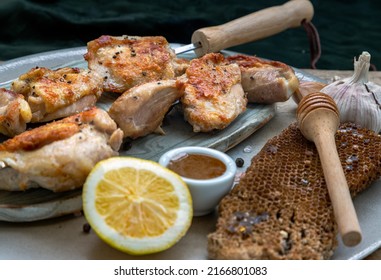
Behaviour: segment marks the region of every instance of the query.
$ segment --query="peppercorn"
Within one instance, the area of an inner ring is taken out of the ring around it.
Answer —
[[[235,161],[237,167],[242,167],[244,164],[244,160],[241,158],[237,158]]]
[[[122,150],[126,151],[132,148],[132,143],[131,139],[127,138],[123,141],[122,146]]]
[[[83,232],[85,233],[89,233],[91,229],[91,227],[89,223],[85,223],[83,226]]]

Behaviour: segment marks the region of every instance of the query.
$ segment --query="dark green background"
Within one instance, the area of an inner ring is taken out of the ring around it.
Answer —
[[[182,0],[172,1],[168,0],[142,1],[111,0],[105,1],[93,0],[0,0],[0,60],[7,60],[30,54],[46,51],[86,45],[87,42],[104,34],[113,35],[164,35],[169,42],[188,43],[194,30],[203,27],[220,24],[270,6],[283,4],[287,1],[267,0],[218,0],[205,1],[195,0]],[[364,49],[372,54],[372,63],[381,71],[381,1],[375,0],[320,1],[312,0],[315,10],[313,21],[320,34],[322,49],[322,55],[316,67],[322,69],[337,69],[341,70],[352,69],[354,56],[358,56]],[[250,54],[282,61],[298,68],[309,68],[309,47],[307,37],[303,28],[296,28],[257,42],[250,43],[232,49]]]

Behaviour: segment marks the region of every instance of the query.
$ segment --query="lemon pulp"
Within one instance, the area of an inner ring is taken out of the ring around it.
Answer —
[[[166,180],[157,176],[153,173],[147,170],[140,170],[138,171],[133,168],[123,168],[115,171],[110,171],[105,174],[104,179],[100,181],[97,189],[95,206],[100,215],[104,216],[107,224],[123,235],[140,238],[146,236],[156,236],[162,234],[174,224],[179,206],[179,200],[175,193],[172,185]],[[129,178],[128,181],[122,179]]]

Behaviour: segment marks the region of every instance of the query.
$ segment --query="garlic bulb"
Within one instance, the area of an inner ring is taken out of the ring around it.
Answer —
[[[321,89],[320,91],[329,95],[334,99],[339,109],[341,122],[352,122],[366,128],[371,129],[378,133],[381,129],[381,86],[368,81],[368,74],[371,56],[368,52],[364,52],[360,55],[358,60],[354,59],[354,73],[352,77],[343,79],[336,81]]]

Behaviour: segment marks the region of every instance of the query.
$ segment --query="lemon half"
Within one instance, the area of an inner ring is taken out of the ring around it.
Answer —
[[[115,157],[98,162],[88,176],[83,188],[83,208],[85,216],[91,226],[100,238],[113,247],[129,254],[140,255],[158,252],[167,249],[180,240],[190,227],[193,213],[191,195],[186,185],[180,176],[155,162],[131,157]]]

